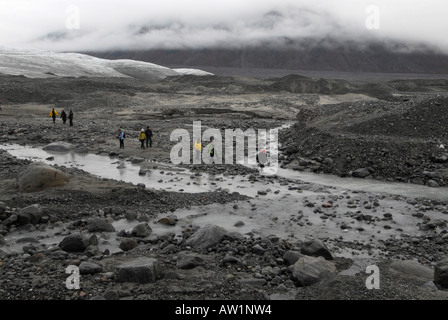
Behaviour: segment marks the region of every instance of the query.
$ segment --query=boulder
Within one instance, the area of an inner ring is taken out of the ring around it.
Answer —
[[[288,265],[294,265],[303,255],[297,251],[287,250],[283,255],[283,260],[287,262]]]
[[[124,238],[120,244],[119,248],[124,251],[128,251],[133,249],[138,246],[138,243],[133,239],[128,238]]]
[[[207,249],[215,246],[222,241],[226,233],[226,230],[218,226],[214,225],[206,225],[193,234],[188,240],[187,238],[186,244],[194,248],[199,249]]]
[[[224,239],[231,241],[240,241],[244,240],[244,235],[238,232],[229,232],[224,235]]]
[[[301,251],[301,253],[310,256],[317,257],[321,256],[325,258],[327,260],[332,260],[333,258],[329,250],[325,244],[325,243],[320,240],[312,240],[306,242],[302,244]]]
[[[259,244],[255,244],[251,249],[251,253],[252,252],[258,255],[263,255],[266,250],[260,245]]]
[[[6,207],[5,203],[1,202],[0,203],[0,214],[3,214],[6,210],[7,207]]]
[[[12,224],[16,223],[17,219],[18,221],[18,216],[15,214],[11,214],[8,218],[2,221],[2,224],[6,226],[8,226]]]
[[[35,204],[30,206],[29,206],[20,210],[17,216],[17,224],[19,225],[32,224],[38,224],[43,215],[44,214],[43,209],[39,204]]]
[[[66,252],[82,252],[87,249],[88,245],[97,245],[98,241],[96,237],[94,236],[89,237],[85,238],[83,237],[79,234],[73,234],[64,238],[59,244],[59,248]]]
[[[113,232],[116,230],[115,229],[111,223],[106,219],[102,218],[92,218],[87,221],[87,229],[91,232]]]
[[[20,192],[34,192],[43,190],[49,187],[61,186],[68,182],[68,178],[63,172],[41,162],[37,162],[31,164],[17,177],[16,184]]]
[[[194,268],[198,266],[205,265],[205,263],[204,259],[197,254],[193,253],[188,253],[182,252],[178,254],[176,266],[180,269],[190,269]]]
[[[298,286],[308,286],[318,282],[323,279],[335,274],[338,272],[335,266],[332,262],[326,260],[322,257],[318,257],[304,256],[295,263],[293,267],[293,278]]]
[[[81,275],[90,274],[94,274],[102,272],[103,268],[99,265],[98,264],[86,261],[83,261],[79,266],[79,271]]]
[[[436,263],[436,265],[434,271],[434,283],[444,288],[448,288],[448,257]]]
[[[427,185],[430,187],[439,187],[439,184],[434,180],[431,179],[427,181]]]
[[[433,280],[434,276],[434,272],[432,268],[428,267],[416,262],[410,261],[394,261],[389,266],[390,270],[398,272],[409,275],[426,280],[427,281]]]
[[[42,148],[43,150],[48,151],[65,152],[69,152],[73,147],[73,145],[69,143],[61,141],[57,141],[59,142],[54,142],[47,145]]]
[[[369,170],[365,168],[360,168],[362,169],[358,169],[352,172],[352,176],[355,177],[360,178],[364,178],[370,175],[371,174]]]
[[[142,223],[133,228],[131,232],[131,236],[136,237],[144,238],[150,235],[152,231],[152,230],[148,224],[146,223]]]
[[[132,164],[136,164],[144,162],[145,160],[144,158],[134,157],[136,158],[132,158],[131,161]]]
[[[160,264],[158,260],[154,258],[144,257],[139,257],[126,262],[118,266],[116,269],[115,281],[119,283],[125,282],[140,283],[150,283],[154,282],[160,277],[161,271]]]
[[[158,220],[158,223],[166,225],[172,226],[176,225],[177,221],[177,219],[167,216],[169,217],[164,217]]]

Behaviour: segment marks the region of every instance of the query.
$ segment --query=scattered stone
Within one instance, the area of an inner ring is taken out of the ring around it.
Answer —
[[[124,251],[128,251],[133,249],[137,247],[138,247],[138,242],[133,239],[127,238],[123,238],[125,239],[121,240],[120,247],[120,249]]]
[[[92,218],[87,221],[87,229],[91,232],[113,232],[116,230],[115,229],[111,223],[106,219],[102,218]]]
[[[193,234],[190,238],[187,239],[186,243],[187,245],[197,249],[207,249],[215,246],[223,240],[225,234],[227,233],[225,229],[215,225],[206,225]]]
[[[431,179],[432,180],[428,180],[427,185],[430,187],[439,187],[439,185],[436,181]]]
[[[434,273],[433,269],[412,261],[394,261],[390,264],[389,268],[392,270],[402,273],[414,276],[428,281],[433,279],[434,277]]]
[[[142,284],[147,283],[153,283],[160,277],[161,273],[161,269],[160,264],[158,260],[154,258],[144,257],[139,257],[126,262],[118,266],[116,269],[115,281],[119,283],[125,282],[140,283]]]
[[[66,237],[60,242],[58,246],[64,251],[69,252],[82,252],[86,250],[89,245],[97,245],[98,241],[96,237],[94,236],[84,238],[79,234],[73,234]]]
[[[317,257],[321,256],[325,258],[327,260],[332,260],[333,258],[331,253],[323,241],[317,239],[315,240],[308,241],[304,243],[303,242],[301,249],[301,253],[310,256]]]
[[[234,226],[236,227],[240,227],[245,225],[246,224],[242,221],[240,220],[236,222],[235,222]]]
[[[224,239],[232,241],[240,241],[244,240],[244,235],[238,232],[229,232],[224,235]]]
[[[326,260],[322,257],[318,257],[304,256],[297,261],[294,265],[292,273],[293,278],[298,286],[308,286],[320,281],[332,275],[337,274],[337,270],[335,266],[332,262]]]
[[[240,283],[245,285],[249,285],[257,288],[261,288],[266,285],[267,281],[265,279],[259,278],[255,278],[251,277],[249,278],[244,278],[240,280]]]
[[[352,172],[352,176],[355,177],[360,178],[364,178],[370,175],[371,174],[369,170],[365,168],[360,168],[362,169],[358,169]]]
[[[191,269],[196,267],[199,266],[205,265],[205,263],[204,259],[197,254],[193,253],[188,253],[182,252],[178,254],[176,266],[180,269]]]
[[[434,273],[434,284],[439,285],[443,288],[448,288],[448,258],[445,258],[437,263],[435,266]]]
[[[103,268],[99,265],[98,264],[86,261],[83,261],[79,266],[79,271],[81,275],[90,274],[94,274],[102,272]]]
[[[251,249],[252,252],[259,255],[263,255],[266,250],[258,244],[254,245]]]
[[[136,237],[144,238],[150,235],[152,231],[151,227],[147,224],[149,223],[142,223],[133,228],[131,232],[131,236]]]
[[[32,224],[34,225],[38,223],[43,215],[43,209],[39,204],[35,204],[30,206],[29,206],[20,210],[18,215],[17,218],[17,224],[20,225]]]
[[[303,255],[297,251],[287,250],[283,255],[283,260],[289,265],[294,265]]]
[[[166,225],[172,226],[176,225],[177,221],[178,220],[171,217],[165,217],[160,219],[159,218],[158,223],[160,223]]]
[[[235,257],[228,254],[223,258],[222,262],[224,265],[231,264],[236,264],[242,266],[244,266],[244,263],[239,259]]]

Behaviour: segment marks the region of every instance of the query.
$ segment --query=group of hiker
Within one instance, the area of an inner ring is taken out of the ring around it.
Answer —
[[[151,129],[147,126],[146,130],[142,128],[140,132],[138,137],[141,144],[140,148],[145,150],[145,145],[146,143],[146,148],[152,147],[152,141],[153,133]],[[118,139],[120,143],[120,148],[124,148],[124,140],[126,136],[125,132],[121,129],[120,128],[118,135]]]
[[[74,116],[72,110],[70,110],[68,116],[64,109],[63,108],[60,117],[62,120],[64,125],[66,122],[68,118],[71,127],[72,125],[73,127],[73,118]],[[56,121],[56,117],[59,116],[58,112],[54,109],[56,108],[52,108],[52,111],[50,112],[50,116],[53,120],[53,123],[57,122]]]

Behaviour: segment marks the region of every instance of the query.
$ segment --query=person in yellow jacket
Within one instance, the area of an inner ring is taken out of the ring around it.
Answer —
[[[144,149],[145,149],[145,144],[144,146],[146,138],[145,130],[143,129],[141,129],[141,131],[139,135],[139,139],[141,143],[141,148]]]
[[[200,138],[196,139],[194,146],[195,152],[195,159],[196,159],[200,161],[200,156],[202,148],[201,140],[199,139]]]
[[[50,113],[50,117],[54,118],[53,119],[53,123],[55,123],[56,118],[58,115],[57,111],[53,108],[52,107],[52,111]]]

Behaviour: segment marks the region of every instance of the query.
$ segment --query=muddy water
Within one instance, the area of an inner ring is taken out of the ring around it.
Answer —
[[[421,186],[361,179],[342,178],[326,175],[307,173],[283,169],[278,169],[275,176],[262,174],[256,181],[250,181],[248,176],[231,176],[203,174],[197,176],[187,170],[166,164],[145,161],[139,164],[133,164],[127,159],[112,158],[102,155],[48,152],[38,148],[16,145],[4,145],[0,147],[18,158],[70,167],[75,167],[103,178],[126,181],[135,184],[142,183],[148,188],[191,193],[223,190],[247,195],[253,199],[236,203],[214,204],[175,211],[169,214],[177,216],[178,222],[175,226],[165,226],[156,222],[165,215],[156,217],[149,223],[155,235],[174,233],[180,240],[182,232],[186,227],[213,224],[221,226],[227,230],[263,236],[275,235],[283,239],[296,240],[305,240],[314,238],[339,240],[378,244],[378,240],[393,237],[399,237],[404,234],[417,236],[421,234],[416,225],[422,221],[413,215],[419,211],[415,206],[408,204],[402,196],[421,197],[437,200],[447,200],[446,190],[439,188],[430,188]],[[64,232],[59,230],[47,230],[44,232],[12,233],[8,235],[20,248],[22,243],[19,239],[25,237],[38,237],[40,243],[57,245],[64,236]],[[100,249],[108,249],[113,252],[118,250],[119,241],[114,234],[100,240]],[[114,222],[114,229],[130,231],[137,223],[124,220]],[[432,219],[442,219],[444,215],[439,211],[427,211],[424,213]],[[374,218],[372,222],[359,221],[355,218],[361,212]],[[142,168],[150,168],[148,173],[143,176],[138,174]],[[331,199],[333,207],[327,208],[323,207]],[[350,252],[339,252],[344,256],[351,256]],[[392,219],[385,219],[385,214],[392,214]],[[375,198],[378,202],[376,206],[371,205]],[[361,258],[370,260],[374,258],[370,256]]]

